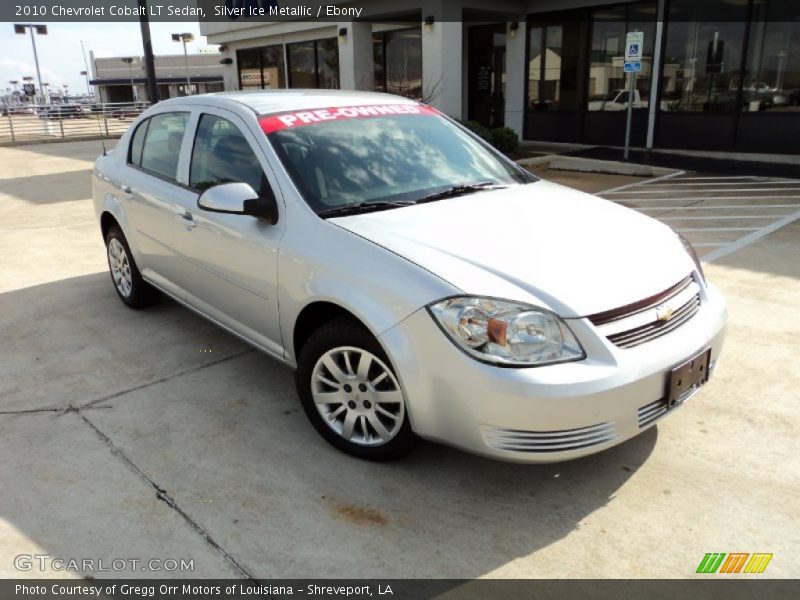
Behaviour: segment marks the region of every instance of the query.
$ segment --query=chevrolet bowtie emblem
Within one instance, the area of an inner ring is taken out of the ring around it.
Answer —
[[[656,308],[656,312],[657,320],[660,321],[665,322],[670,320],[675,312],[674,309],[668,306],[661,306]]]

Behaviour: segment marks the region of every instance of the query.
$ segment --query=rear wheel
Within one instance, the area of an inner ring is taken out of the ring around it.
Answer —
[[[374,337],[364,328],[350,319],[336,319],[321,328],[310,337],[301,350],[296,375],[296,383],[305,413],[322,437],[338,449],[357,457],[378,461],[397,459],[409,453],[418,441],[409,424],[404,393],[383,349]]]
[[[121,300],[129,307],[135,309],[144,308],[153,304],[158,301],[160,295],[158,291],[147,283],[142,277],[134,261],[127,240],[118,225],[113,225],[109,230],[106,237],[107,255],[111,277],[116,291]]]

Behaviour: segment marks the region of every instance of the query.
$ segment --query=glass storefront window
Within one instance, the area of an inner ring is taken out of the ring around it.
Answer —
[[[739,109],[742,68],[742,61],[748,4],[744,2],[734,4],[723,0],[671,0],[669,8],[666,45],[662,79],[661,110],[688,112],[723,111],[734,111]]]
[[[239,81],[240,89],[274,89],[285,88],[284,51],[281,44],[257,48],[251,48],[237,51],[237,62],[239,69]]]
[[[289,84],[291,88],[317,88],[316,71],[316,55],[315,44],[313,41],[287,44],[287,53],[289,65]]]
[[[295,43],[287,45],[287,53],[289,68],[289,84],[291,88],[334,89],[339,89],[339,66],[338,43],[337,38],[330,38],[321,40]]]
[[[656,3],[649,3],[600,9],[591,14],[592,32],[588,88],[588,103],[587,107],[589,111],[618,111],[627,109],[629,81],[623,70],[626,35],[628,31],[643,31],[645,43],[643,51],[642,70],[635,78],[634,109],[646,109],[649,105],[649,98],[651,86],[654,48],[656,7]]]
[[[284,54],[283,46],[279,44],[261,48],[263,88],[268,89],[282,89],[286,87],[285,82],[285,77]]]
[[[800,112],[800,23],[784,22],[776,21],[775,11],[785,8],[787,1],[757,0],[754,4],[753,16],[748,43],[748,53],[742,96],[742,110],[749,112],[763,111],[784,112]]]
[[[258,48],[251,48],[253,49],[237,50],[237,62],[239,70],[240,89],[252,89],[256,88],[260,89],[262,86],[262,79],[260,53]]]
[[[422,57],[421,28],[407,29],[377,33],[373,34],[373,49],[375,90],[396,94],[419,100],[422,96]]]
[[[581,61],[581,27],[579,22],[566,22],[552,25],[533,26],[529,29],[528,70],[528,102],[530,110],[540,111],[579,110],[579,76]]]
[[[338,42],[336,38],[331,38],[320,40],[316,43],[317,49],[317,72],[318,76],[317,87],[324,89],[339,89],[339,61]]]

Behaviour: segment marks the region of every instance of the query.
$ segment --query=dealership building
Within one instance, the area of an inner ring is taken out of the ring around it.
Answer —
[[[630,76],[623,71],[626,32],[644,32],[643,59],[635,81],[632,141],[635,146],[661,149],[800,154],[800,3],[795,0],[641,0],[614,3],[592,0],[370,0],[360,20],[336,22],[261,22],[244,19],[200,23],[209,43],[221,45],[225,89],[334,88],[384,91],[420,98],[455,118],[475,120],[489,127],[509,126],[525,140],[586,144],[623,145]]]
[[[156,80],[160,99],[211,92],[224,91],[223,75],[224,67],[220,62],[220,57],[215,53],[208,54],[170,55],[155,56]],[[100,102],[111,103],[144,102],[148,100],[146,71],[144,58],[140,56],[96,57],[90,51],[91,73],[90,85],[94,86],[95,96]],[[228,89],[238,89],[234,86]]]

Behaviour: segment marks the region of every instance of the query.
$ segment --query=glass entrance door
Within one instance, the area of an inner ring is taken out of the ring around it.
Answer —
[[[468,118],[490,128],[504,126],[505,108],[506,65],[506,41],[505,24],[493,24],[476,26],[469,28],[468,65]]]

